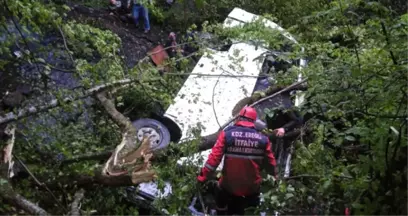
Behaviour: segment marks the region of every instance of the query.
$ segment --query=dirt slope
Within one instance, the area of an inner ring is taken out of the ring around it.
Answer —
[[[110,15],[108,9],[94,9],[79,5],[69,5],[72,9],[68,15],[69,17],[79,21],[89,23],[100,28],[110,30],[118,35],[122,41],[122,50],[124,55],[125,55],[127,66],[132,67],[141,59],[145,56],[148,51],[158,44],[164,44],[167,37],[171,30],[155,23],[151,22],[151,30],[149,33],[145,34],[142,27],[138,28],[129,20],[127,22],[121,21],[118,15]],[[143,24],[142,19],[139,24]]]

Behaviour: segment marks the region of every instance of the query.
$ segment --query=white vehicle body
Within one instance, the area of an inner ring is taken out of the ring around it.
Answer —
[[[182,132],[181,140],[188,140],[194,138],[191,129],[196,127],[199,123],[202,127],[201,136],[209,135],[216,132],[222,124],[228,121],[231,117],[231,112],[237,102],[243,98],[251,95],[263,62],[255,59],[268,50],[261,48],[256,49],[253,45],[243,43],[232,44],[230,49],[224,52],[209,50],[203,55],[196,65],[192,72],[195,75],[190,75],[178,93],[172,105],[171,104],[164,115],[178,124]],[[242,58],[242,61],[236,60]]]
[[[201,128],[201,136],[209,135],[218,131],[221,125],[228,121],[233,117],[231,112],[235,105],[243,98],[251,96],[257,81],[257,76],[260,74],[264,58],[258,58],[263,54],[268,51],[265,47],[257,46],[249,43],[234,43],[228,51],[217,51],[208,49],[206,53],[202,56],[178,93],[173,104],[169,106],[164,115],[167,118],[177,124],[181,131],[181,137],[180,142],[186,141],[194,138],[191,129],[196,128],[199,124]],[[260,17],[245,11],[239,8],[234,8],[223,23],[226,28],[242,25],[259,19]],[[138,186],[139,191],[158,197],[163,197],[171,193],[171,186],[167,183],[164,193],[160,193],[157,186],[153,181],[148,183],[143,183]],[[179,158],[178,164],[192,163],[197,166],[203,166],[211,150],[207,150],[196,154],[190,157]],[[262,19],[266,27],[279,30],[285,37],[294,42],[297,43],[295,39],[282,28],[275,23],[266,19]],[[297,96],[295,104],[297,106],[302,102],[303,98]],[[301,60],[301,66],[305,66],[305,61]],[[222,169],[222,161],[217,170]],[[202,163],[197,162],[203,157]],[[302,78],[299,73],[299,80]]]
[[[224,22],[224,27],[234,27],[242,25],[246,23],[252,22],[256,20],[261,19],[265,26],[269,28],[274,29],[281,31],[284,36],[296,44],[297,42],[293,37],[277,24],[271,21],[245,11],[239,8],[235,8]],[[193,156],[180,158],[178,161],[178,165],[182,165],[187,162],[191,163],[198,166],[204,166],[205,161],[208,157],[211,152],[211,149],[194,154]],[[226,103],[231,103],[229,109],[225,110],[215,109],[222,113],[226,115],[226,116],[221,123],[222,124],[226,122],[232,118],[231,113],[232,107],[241,99],[249,95],[243,95],[238,91],[236,91],[237,95],[231,94],[224,94],[218,97],[234,97]],[[299,106],[303,101],[303,95],[297,95],[295,101],[295,106]],[[254,73],[258,74],[260,73],[259,66],[263,64],[260,62],[258,66],[250,69],[253,70],[258,70]],[[301,59],[300,62],[300,66],[304,67],[306,64],[305,60]],[[217,168],[217,170],[221,170],[223,166],[223,160]],[[210,134],[215,132],[219,129],[215,126]],[[301,81],[302,77],[302,74],[298,74],[298,81]],[[247,44],[247,47],[255,48],[255,46]],[[248,85],[247,87],[253,89],[255,82],[252,86]],[[204,161],[199,159],[204,158]],[[205,136],[208,134],[201,134]],[[263,47],[261,50],[265,50]],[[201,160],[201,163],[197,162]],[[284,173],[289,172],[288,170]],[[252,93],[252,90],[249,91]],[[238,98],[235,98],[236,95]],[[246,72],[249,73],[250,71]]]

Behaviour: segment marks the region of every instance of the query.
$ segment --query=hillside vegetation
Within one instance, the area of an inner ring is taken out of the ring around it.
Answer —
[[[218,37],[220,44],[236,39],[243,40],[255,38],[277,48],[283,45],[282,37],[256,23],[240,28],[227,30],[220,28],[220,24],[235,6],[273,20],[294,35],[299,42],[287,56],[308,58],[308,65],[302,72],[307,81],[306,101],[300,109],[306,121],[295,143],[291,177],[277,181],[266,177],[261,186],[265,201],[259,210],[273,209],[283,214],[344,214],[345,208],[350,208],[352,214],[371,215],[407,215],[407,85],[408,17],[406,1],[330,0],[208,0],[178,0],[171,8],[157,0],[151,7],[152,32],[146,35],[132,25],[111,16],[105,9],[107,5],[104,1],[16,0],[1,2],[0,13],[0,146],[3,150],[0,156],[0,214],[11,215],[51,214],[56,215],[123,215],[154,214],[152,210],[128,201],[124,195],[126,187],[155,179],[161,184],[164,180],[172,182],[174,192],[168,200],[157,200],[154,204],[157,209],[165,208],[170,214],[189,214],[186,208],[195,192],[197,169],[193,168],[178,172],[176,161],[180,156],[197,152],[199,141],[195,140],[185,145],[172,145],[163,152],[148,152],[148,140],[136,141],[136,130],[129,120],[148,116],[151,111],[169,106],[195,63],[193,59],[181,57],[166,62],[171,72],[163,75],[151,62],[146,52],[165,39],[170,31],[177,31],[181,37],[191,30],[209,32]],[[278,85],[285,86],[294,82],[293,74],[278,73]],[[207,47],[207,42],[197,44],[201,48]]]

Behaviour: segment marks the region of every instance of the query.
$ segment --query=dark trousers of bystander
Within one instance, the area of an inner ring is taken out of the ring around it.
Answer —
[[[134,4],[132,10],[132,16],[136,25],[138,25],[138,23],[140,16],[143,18],[144,23],[144,27],[145,31],[149,31],[150,29],[150,23],[148,11],[147,7],[143,6],[139,4]]]
[[[260,203],[260,193],[258,193],[248,196],[243,197],[241,196],[236,196],[226,191],[222,188],[218,186],[217,188],[216,186],[216,205],[217,215],[244,215],[245,213],[245,209],[252,207],[256,208]]]

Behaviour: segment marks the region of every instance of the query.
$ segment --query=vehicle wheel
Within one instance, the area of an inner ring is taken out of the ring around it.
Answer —
[[[151,141],[150,145],[152,150],[157,150],[165,148],[169,145],[170,141],[170,135],[169,131],[165,125],[158,121],[153,119],[143,118],[145,119],[139,119],[131,123],[137,130],[137,137],[140,142],[146,134],[147,136],[151,135]]]

